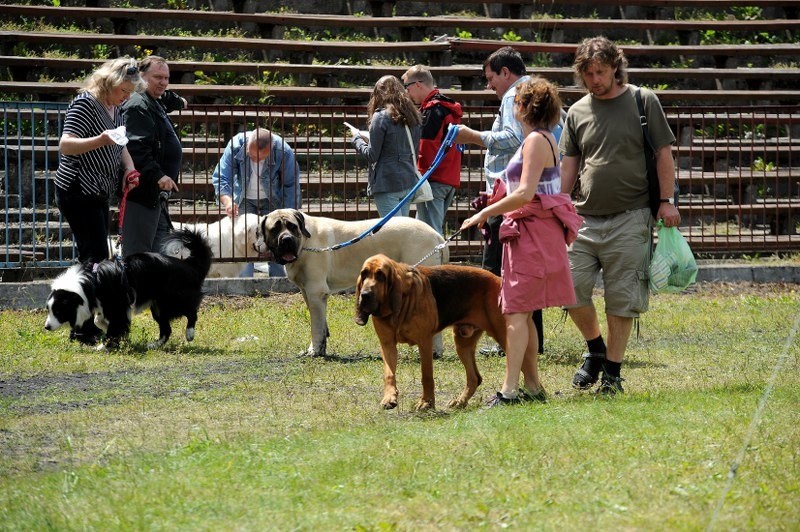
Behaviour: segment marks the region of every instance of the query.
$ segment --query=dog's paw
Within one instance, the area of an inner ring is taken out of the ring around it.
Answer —
[[[385,396],[381,402],[381,406],[384,410],[388,410],[396,408],[398,404],[397,395],[389,395]]]
[[[166,339],[158,338],[160,339],[154,342],[151,342],[146,345],[147,349],[157,349],[161,347],[166,343]]]
[[[191,342],[194,340],[195,334],[195,329],[196,328],[192,327],[186,329],[185,337],[187,341],[187,342]]]
[[[448,404],[448,408],[458,409],[465,408],[468,404],[469,399],[462,396],[458,396],[450,401]]]
[[[435,409],[435,401],[431,400],[429,401],[421,397],[417,402],[415,406],[415,410],[419,412],[431,410]]]

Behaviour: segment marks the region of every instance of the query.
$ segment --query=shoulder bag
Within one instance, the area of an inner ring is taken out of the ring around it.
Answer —
[[[426,179],[418,189],[411,201],[413,203],[422,203],[433,200],[433,195],[431,185]],[[405,126],[408,142],[411,149],[412,161],[412,165],[417,175],[419,181],[423,179],[418,170],[416,160],[416,150],[414,147],[412,137],[408,125]]]
[[[643,100],[641,94],[641,89],[637,88],[635,92],[635,96],[640,116],[640,122],[643,134],[644,143],[644,152],[647,170],[648,189],[649,197],[649,205],[653,218],[657,219],[658,212],[661,202],[661,195],[656,163],[655,150],[652,144],[648,129],[647,119],[643,104]]]

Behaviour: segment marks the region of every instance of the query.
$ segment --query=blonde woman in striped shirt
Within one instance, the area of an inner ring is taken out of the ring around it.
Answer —
[[[99,262],[109,257],[108,238],[110,198],[120,189],[120,168],[123,175],[135,176],[134,164],[124,144],[124,139],[115,138],[113,131],[124,123],[120,108],[133,92],[144,88],[135,60],[126,57],[111,60],[103,64],[87,78],[85,85],[67,109],[59,147],[61,158],[55,180],[55,192],[57,205],[68,222],[76,244],[80,261]]]

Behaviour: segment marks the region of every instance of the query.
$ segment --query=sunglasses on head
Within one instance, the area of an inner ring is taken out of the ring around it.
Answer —
[[[125,72],[126,76],[131,76],[135,75],[139,72],[139,68],[136,66],[130,66],[128,67],[127,67]]]

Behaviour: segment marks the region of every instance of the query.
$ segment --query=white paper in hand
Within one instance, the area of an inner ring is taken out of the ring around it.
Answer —
[[[109,136],[117,145],[124,146],[128,143],[128,139],[126,135],[126,127],[123,125],[111,130],[107,130],[107,133]]]
[[[369,140],[369,132],[360,130],[351,124],[345,121],[343,124],[350,129],[352,136],[360,136],[368,142]]]

